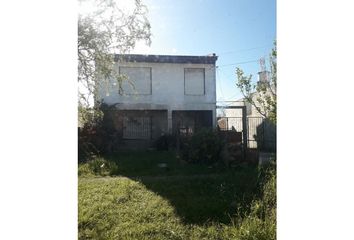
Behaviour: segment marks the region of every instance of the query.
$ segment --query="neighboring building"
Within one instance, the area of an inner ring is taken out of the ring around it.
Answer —
[[[248,146],[251,148],[258,148],[275,149],[275,145],[276,129],[274,125],[268,121],[264,121],[264,116],[257,111],[256,107],[248,102],[243,98],[237,100],[227,106],[246,106],[247,123],[248,139]],[[229,130],[234,129],[239,132],[243,131],[242,120],[242,110],[240,109],[225,108],[222,112],[222,117],[218,117],[218,126],[222,129],[227,129]],[[262,71],[258,73],[258,84],[262,84],[268,81],[270,72],[266,71]],[[257,106],[260,106],[257,100],[259,96],[257,92],[255,92],[251,95],[254,102]]]
[[[212,127],[216,126],[216,94],[215,63],[218,56],[184,56],[162,55],[116,55],[116,68],[122,74],[128,77],[129,80],[123,81],[122,87],[124,91],[119,91],[117,85],[112,82],[108,91],[102,87],[99,91],[98,98],[108,105],[116,104],[115,110],[113,116],[115,127],[122,139],[131,140],[155,140],[164,134],[173,133],[179,128],[187,132],[192,132],[204,127]]]

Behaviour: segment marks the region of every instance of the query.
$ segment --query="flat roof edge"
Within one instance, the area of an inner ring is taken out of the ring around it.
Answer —
[[[195,56],[173,55],[152,55],[132,54],[115,54],[115,58],[114,56],[115,61],[132,62],[142,62],[163,63],[184,63],[205,64],[215,64],[216,60],[217,60],[218,56],[214,55],[210,56]]]

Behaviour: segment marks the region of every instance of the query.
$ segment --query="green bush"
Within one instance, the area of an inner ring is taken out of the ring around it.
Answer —
[[[207,165],[218,163],[216,162],[221,162],[221,154],[224,143],[216,131],[205,129],[196,133],[190,137],[181,137],[181,154],[183,159],[190,163],[209,164]]]
[[[175,147],[176,143],[176,137],[172,135],[166,134],[168,135],[163,135],[156,140],[155,143],[156,150],[161,151],[165,151]]]
[[[92,128],[86,127],[82,128],[78,128],[78,159],[79,163],[81,163],[89,161],[93,159],[98,156],[99,156],[99,151],[92,140],[94,132],[93,134]]]
[[[119,134],[115,127],[114,122],[115,105],[109,105],[102,103],[100,103],[94,108],[101,113],[97,115],[99,116],[92,117],[90,121],[86,121],[84,125],[79,129],[78,136],[78,148],[79,162],[87,162],[97,157],[101,154],[108,154],[113,152],[117,150],[117,146],[120,140]]]

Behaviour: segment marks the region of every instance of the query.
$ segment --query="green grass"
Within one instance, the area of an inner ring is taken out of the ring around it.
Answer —
[[[275,239],[275,196],[275,178],[262,185],[263,176],[256,167],[246,167],[236,170],[229,170],[204,166],[180,164],[173,154],[166,152],[142,152],[130,153],[126,152],[105,158],[94,164],[84,164],[79,166],[80,175],[79,180],[79,239]],[[108,168],[100,172],[91,171],[97,165],[102,166],[103,162],[109,163],[114,162],[112,171]],[[166,162],[169,167],[168,171],[158,168],[157,163]],[[103,177],[98,175],[117,175],[114,177]],[[266,189],[267,193],[262,195],[262,189]]]

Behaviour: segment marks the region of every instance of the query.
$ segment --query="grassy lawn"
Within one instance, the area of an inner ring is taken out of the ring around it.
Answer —
[[[105,159],[116,164],[114,170],[110,175],[116,176],[98,176],[90,173],[88,164],[79,166],[79,239],[275,239],[275,221],[267,222],[267,219],[258,218],[256,213],[253,217],[252,212],[261,211],[258,206],[261,202],[253,202],[262,198],[260,183],[262,177],[257,167],[246,167],[234,170],[196,165],[180,164],[173,154],[168,152],[129,152],[107,157]],[[168,163],[168,169],[162,169],[156,166],[160,163]]]

